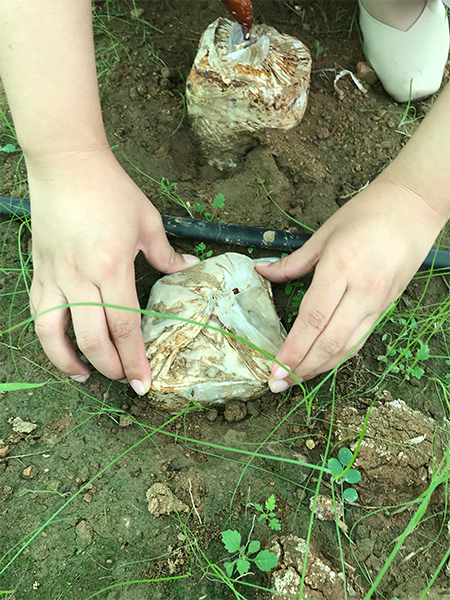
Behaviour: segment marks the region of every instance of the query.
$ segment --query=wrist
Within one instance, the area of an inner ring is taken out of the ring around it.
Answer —
[[[398,198],[416,214],[428,224],[435,227],[439,230],[443,228],[450,216],[450,192],[444,181],[442,182],[436,181],[436,185],[430,186],[427,181],[422,181],[420,175],[416,176],[412,173],[408,173],[405,169],[397,170],[394,163],[393,163],[383,171],[374,182],[382,186],[386,186],[392,190],[394,194],[392,197]]]
[[[73,147],[66,150],[59,148],[52,151],[47,150],[35,151],[24,151],[24,155],[27,167],[28,174],[31,179],[47,180],[64,179],[68,179],[79,176],[79,174],[93,168],[93,165],[99,162],[108,162],[112,160],[116,160],[105,138],[104,144],[99,141],[97,144],[85,145],[79,148]]]

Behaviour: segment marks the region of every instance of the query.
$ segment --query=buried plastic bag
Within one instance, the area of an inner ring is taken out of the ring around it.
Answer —
[[[162,278],[153,286],[146,309],[196,322],[188,322],[163,316],[145,315],[142,326],[147,355],[152,372],[152,385],[149,395],[151,401],[165,408],[176,409],[186,406],[186,400],[193,400],[202,404],[222,403],[232,398],[249,399],[262,395],[267,389],[267,382],[272,360],[254,348],[259,348],[272,356],[276,355],[286,336],[275,309],[270,284],[254,270],[254,260],[237,253],[228,253],[206,260],[186,270]],[[255,347],[250,346],[217,330],[219,328],[251,342]]]

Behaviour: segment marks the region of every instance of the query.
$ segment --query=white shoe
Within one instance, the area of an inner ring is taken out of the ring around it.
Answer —
[[[404,102],[426,98],[435,93],[440,87],[449,51],[449,28],[445,7],[440,0],[428,0],[421,15],[407,31],[402,31],[381,23],[370,15],[359,0],[360,16],[360,25],[363,36],[363,50],[366,58],[377,74],[386,92],[397,102]]]

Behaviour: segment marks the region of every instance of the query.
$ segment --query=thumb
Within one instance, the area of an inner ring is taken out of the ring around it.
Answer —
[[[277,283],[300,278],[313,270],[319,260],[322,249],[322,244],[317,240],[315,235],[305,243],[303,247],[295,251],[291,254],[278,260],[267,261],[262,258],[260,262],[255,261],[255,268],[262,276],[271,281]]]
[[[180,254],[176,252],[169,242],[163,227],[162,220],[160,217],[156,222],[152,222],[150,229],[144,236],[144,242],[141,249],[145,256],[147,261],[156,269],[164,273],[173,273],[184,269],[200,262],[198,258],[189,254]]]

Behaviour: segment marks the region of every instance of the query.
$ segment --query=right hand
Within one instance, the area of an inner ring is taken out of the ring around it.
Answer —
[[[81,306],[52,310],[39,317],[40,313],[67,303],[103,303],[139,309],[135,284],[134,259],[140,249],[154,269],[170,274],[192,265],[198,259],[176,253],[167,240],[159,213],[125,172],[108,149],[86,152],[55,155],[27,161],[31,196],[34,277],[31,289],[31,310],[36,317],[36,332],[49,359],[62,371],[78,381],[85,381],[89,375],[90,369],[77,355],[74,344],[67,332],[72,321],[78,347],[93,366],[109,378],[116,380],[127,379],[139,395],[146,393],[151,386],[151,375],[140,328],[141,316],[139,312],[95,306]]]

